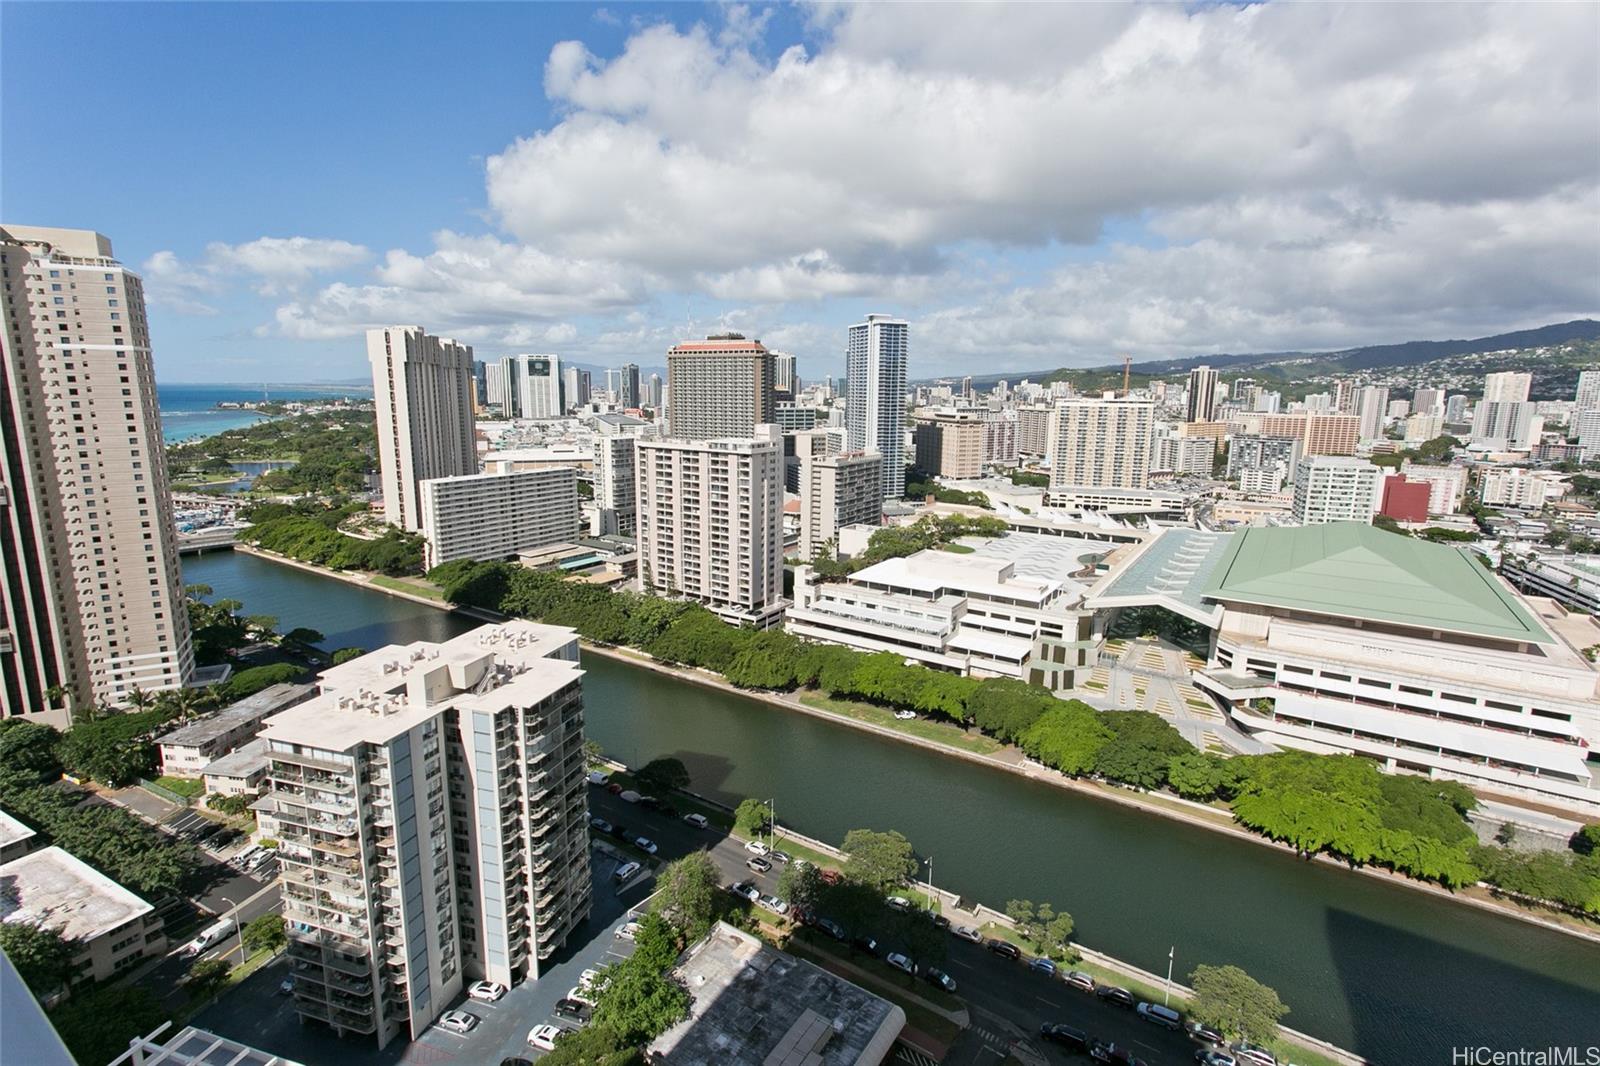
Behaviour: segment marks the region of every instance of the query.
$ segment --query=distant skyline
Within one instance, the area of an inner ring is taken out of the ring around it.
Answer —
[[[546,350],[583,365],[660,364],[671,343],[733,328],[797,356],[804,378],[843,373],[847,326],[879,311],[911,320],[911,378],[1112,364],[1122,352],[1142,360],[1475,336],[1600,315],[1600,100],[1590,55],[1600,27],[1596,5],[1203,6],[1029,5],[1010,7],[920,6],[7,4],[0,8],[0,106],[6,222],[99,229],[146,282],[158,376],[164,382],[350,381],[363,377],[365,327],[407,323],[472,344],[479,359]]]

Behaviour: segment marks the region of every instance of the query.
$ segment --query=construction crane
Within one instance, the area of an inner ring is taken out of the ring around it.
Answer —
[[[1131,364],[1131,355],[1125,354],[1123,358],[1124,364],[1124,369],[1122,395],[1125,399],[1129,394],[1130,390]]]

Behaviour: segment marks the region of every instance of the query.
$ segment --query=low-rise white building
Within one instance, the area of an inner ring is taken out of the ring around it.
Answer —
[[[485,474],[427,480],[421,483],[422,534],[426,539],[426,566],[430,568],[460,559],[504,560],[530,548],[574,539],[581,534],[576,470],[569,467],[550,467],[503,474]]]
[[[1480,500],[1483,505],[1494,507],[1512,507],[1535,510],[1543,507],[1551,495],[1549,481],[1524,468],[1486,469],[1480,477]]]
[[[0,866],[26,854],[39,844],[36,831],[3,810],[0,810]]]
[[[33,851],[0,866],[0,921],[40,925],[77,944],[79,950],[72,963],[73,974],[102,981],[122,974],[146,958],[162,956],[168,946],[163,923],[148,902],[58,846]]]
[[[170,776],[196,778],[215,760],[249,741],[257,735],[268,717],[313,697],[317,691],[314,686],[283,683],[270,686],[217,712],[182,726],[156,739],[162,773]]]
[[[1092,558],[1105,553],[1106,544],[1053,537],[1014,535],[984,545],[971,555],[933,549],[871,565],[839,581],[822,581],[805,565],[796,570],[795,599],[786,616],[786,629],[802,638],[846,645],[867,651],[891,651],[930,666],[966,675],[1014,677],[1053,689],[1072,688],[1079,670],[1092,665],[1090,617],[1077,609],[1084,586],[1069,575],[1093,571]]]
[[[1404,462],[1400,471],[1410,481],[1428,482],[1430,488],[1428,511],[1430,515],[1446,515],[1458,513],[1463,500],[1467,482],[1467,468],[1458,466],[1431,466]]]

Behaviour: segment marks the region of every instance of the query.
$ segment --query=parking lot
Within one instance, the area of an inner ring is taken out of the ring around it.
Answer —
[[[617,861],[598,849],[592,853],[593,911],[549,964],[540,980],[521,983],[495,1004],[472,1001],[464,995],[449,1006],[464,1009],[481,1019],[472,1032],[460,1036],[433,1026],[411,1045],[398,1038],[380,1052],[370,1036],[341,1037],[317,1023],[301,1023],[289,997],[279,994],[279,985],[291,970],[282,958],[255,974],[194,1019],[195,1024],[301,1063],[339,1062],[343,1066],[419,1066],[424,1063],[456,1062],[492,1066],[511,1056],[536,1059],[542,1054],[526,1044],[527,1033],[535,1026],[551,1020],[554,1004],[576,985],[583,970],[614,962],[631,954],[632,942],[616,939],[614,931],[627,921],[627,911],[651,894],[650,878],[634,882],[619,896],[612,880]]]

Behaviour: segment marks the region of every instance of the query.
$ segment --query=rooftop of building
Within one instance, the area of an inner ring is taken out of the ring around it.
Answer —
[[[0,810],[0,849],[2,849],[36,836],[36,831],[5,811]]]
[[[1471,550],[1398,535],[1361,522],[1337,522],[1312,526],[1251,528],[1236,534],[1212,570],[1202,590],[1207,599],[1290,609],[1316,614],[1393,624],[1402,627],[1546,644],[1553,639],[1511,589],[1478,562]]]
[[[743,353],[764,353],[768,350],[757,340],[751,340],[741,337],[711,337],[701,341],[687,341],[676,344],[668,350],[668,355],[683,354]]]
[[[1109,575],[1090,595],[1091,606],[1115,607],[1151,602],[1208,625],[1215,625],[1220,616],[1219,608],[1206,601],[1203,591],[1213,571],[1230,549],[1237,534],[1173,527],[1164,531],[1141,547],[1119,557]]]
[[[268,761],[266,740],[257,738],[248,743],[210,762],[201,771],[202,776],[246,778],[266,765]]]
[[[193,1026],[186,1026],[163,1044],[154,1037],[134,1039],[132,1054],[137,1055],[131,1061],[142,1066],[300,1066],[296,1062]]]
[[[152,911],[151,904],[58,846],[49,846],[0,865],[0,921],[34,923],[54,930],[67,939],[92,940]]]
[[[215,713],[158,737],[157,744],[187,747],[199,747],[212,742],[240,728],[311,698],[316,694],[316,687],[309,684],[274,684]]]
[[[771,1066],[851,1066],[884,1061],[906,1020],[902,1008],[812,964],[767,946],[755,937],[719,921],[705,939],[689,949],[676,971],[692,996],[689,1017],[656,1038],[647,1049],[653,1063],[672,1064],[743,1063]]]
[[[904,557],[891,558],[864,568],[848,577],[850,584],[891,586],[933,595],[942,592],[954,592],[971,596],[1000,597],[1039,604],[1065,586],[1060,579],[1040,579],[1015,575],[1015,562],[1008,558],[930,549]]]
[[[320,678],[321,695],[270,718],[261,734],[267,740],[307,745],[330,751],[345,751],[357,745],[384,743],[414,728],[448,707],[498,710],[510,705],[528,706],[558,691],[583,674],[576,661],[550,658],[578,639],[576,630],[519,620],[482,626],[442,643],[421,641],[406,645],[390,645],[325,671]]]

